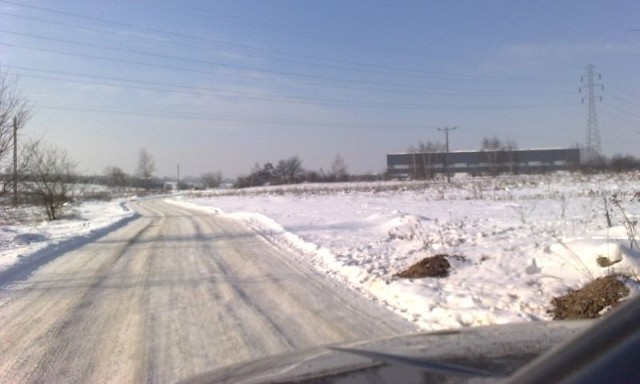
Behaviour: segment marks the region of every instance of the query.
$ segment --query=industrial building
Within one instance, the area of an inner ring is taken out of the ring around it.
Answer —
[[[444,152],[387,154],[387,169],[390,176],[395,177],[408,177],[416,179],[432,178],[437,174],[450,173],[448,174],[463,173],[471,175],[495,175],[503,173],[522,174],[572,170],[577,168],[580,164],[580,148],[568,148],[566,149],[511,149]]]

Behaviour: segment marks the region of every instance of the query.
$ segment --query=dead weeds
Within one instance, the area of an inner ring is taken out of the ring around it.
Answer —
[[[406,278],[414,278],[437,277],[448,277],[451,266],[447,259],[448,255],[439,254],[437,255],[425,258],[409,267],[405,270],[396,274],[395,277]]]
[[[618,275],[610,275],[592,281],[579,289],[573,290],[566,294],[552,299],[552,304],[553,308],[549,311],[553,316],[554,320],[569,319],[590,319],[599,317],[602,310],[608,307],[617,305],[620,300],[629,295],[629,288],[622,282],[618,279]]]

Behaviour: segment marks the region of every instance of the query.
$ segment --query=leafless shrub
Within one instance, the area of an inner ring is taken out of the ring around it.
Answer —
[[[532,204],[529,208],[523,205],[511,205],[510,207],[517,215],[519,219],[522,224],[526,224],[528,219],[536,209],[536,204]]]
[[[614,194],[610,199],[611,204],[619,210],[622,216],[623,225],[626,231],[629,242],[629,247],[632,249],[640,249],[638,242],[638,238],[639,236],[637,227],[638,221],[631,218],[628,214],[626,210],[623,206],[621,201],[617,194]]]
[[[201,176],[202,183],[203,183],[205,188],[209,189],[210,188],[219,188],[222,182],[222,173],[219,171],[216,172],[210,172],[206,173]]]
[[[65,151],[51,146],[44,145],[38,141],[26,144],[24,152],[26,157],[25,176],[22,185],[28,197],[36,204],[42,206],[49,220],[56,220],[62,207],[68,202],[72,200],[74,190],[73,185],[75,174],[76,163],[70,160]]]
[[[129,182],[129,177],[120,167],[114,166],[108,166],[104,172],[106,181],[108,186],[114,191],[118,193],[122,193],[127,186]]]
[[[421,248],[426,251],[430,248],[431,244],[428,236],[424,228],[420,222],[416,219],[403,219],[405,225],[400,227],[396,227],[388,231],[389,239],[405,240],[410,241],[419,241],[422,246]]]
[[[82,200],[103,201],[111,201],[112,199],[112,195],[110,192],[106,191],[94,191],[90,192],[83,192],[81,198]]]

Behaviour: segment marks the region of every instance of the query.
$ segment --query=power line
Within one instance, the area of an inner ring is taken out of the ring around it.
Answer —
[[[345,99],[327,99],[299,96],[295,97],[291,96],[269,96],[247,95],[241,96],[230,94],[212,94],[223,99],[234,99],[290,103],[297,104],[312,104],[320,105],[375,109],[412,110],[433,111],[492,110],[533,109],[541,109],[575,107],[578,103],[550,104],[492,104],[482,105],[460,104],[419,104],[397,103],[369,102],[363,102]],[[112,84],[87,81],[70,81],[86,84],[102,85],[127,89],[137,89],[161,92],[168,92],[165,90],[147,87],[131,86],[124,86]],[[171,93],[198,94],[192,92],[175,90]],[[71,82],[67,79],[63,79],[47,78],[63,82]],[[28,77],[45,78],[41,76],[30,76]],[[239,93],[242,91],[227,91],[230,92]]]
[[[96,106],[75,104],[72,106],[49,104],[37,104],[34,106],[41,109],[112,114],[170,118],[198,120],[216,122],[220,122],[269,125],[278,126],[311,127],[338,128],[343,129],[351,128],[364,129],[399,129],[403,130],[408,129],[414,130],[422,129],[421,125],[414,125],[398,123],[390,124],[368,124],[349,122],[330,122],[304,121],[273,119],[267,117],[249,118],[243,115],[222,115],[195,113],[183,112],[169,112],[145,109]]]
[[[53,38],[51,37],[11,31],[0,29],[0,32],[25,37],[41,40],[51,41],[79,46],[136,54],[161,58],[188,62],[192,63],[223,66],[228,66],[228,64],[219,62],[195,59],[171,55],[161,54],[143,51],[138,49],[133,49],[81,42],[64,39]],[[320,64],[289,60],[276,59],[276,61],[281,61],[289,63],[298,64],[323,68],[362,73],[381,74],[404,77],[414,77],[417,76],[405,73],[396,73],[368,70],[360,68],[350,68],[331,65]],[[242,69],[252,70],[256,70],[260,71],[260,69],[255,68],[236,66]],[[425,78],[435,78],[432,76],[418,76]]]
[[[396,70],[408,73],[438,74],[442,75],[455,76],[454,74],[437,72],[433,72],[415,69],[387,66],[370,63],[362,63],[344,60],[333,59],[316,56],[264,48],[212,39],[205,38],[198,36],[188,36],[192,39],[203,40],[208,43],[212,43],[218,45],[228,46],[237,49],[245,49],[253,51],[263,52],[270,55],[268,56],[250,55],[245,52],[241,54],[247,57],[258,58],[265,60],[278,61],[296,63],[307,63],[276,58],[271,55],[274,54],[297,57],[328,62],[364,67],[383,69]],[[118,31],[95,27],[49,20],[46,19],[0,11],[0,14],[25,19],[42,23],[79,29],[108,34],[129,37],[156,42],[186,48],[202,50],[211,50],[209,46],[181,43],[171,40],[156,38],[146,35],[131,35]],[[139,28],[139,27],[131,25],[132,28]]]
[[[601,112],[611,118],[613,118],[625,123],[629,124],[638,125],[638,121],[634,119],[630,118],[627,118],[626,116],[615,113],[607,109],[603,109]]]
[[[621,93],[619,94],[625,95],[625,97],[631,98],[633,99],[640,100],[640,94],[630,92],[625,90],[620,87],[615,87],[616,93]],[[611,87],[608,87],[608,89],[607,93],[609,93]],[[626,84],[627,86],[630,84]]]
[[[121,108],[110,108],[102,106],[94,106],[88,105],[84,106],[77,104],[69,106],[50,104],[34,104],[34,108],[39,109],[111,114],[156,117],[164,119],[168,118],[185,119],[210,122],[229,123],[249,124],[255,127],[263,127],[268,125],[269,129],[286,127],[305,128],[315,127],[313,128],[348,129],[357,129],[398,130],[407,130],[424,131],[424,125],[420,124],[406,124],[402,123],[382,124],[347,122],[331,122],[303,121],[274,119],[266,117],[248,119],[245,115],[218,115],[181,112],[170,112],[145,109]],[[539,136],[528,136],[530,139],[541,142],[557,144],[557,139],[545,139]],[[224,129],[226,127],[214,127],[214,129],[220,128]],[[527,136],[519,135],[522,138]]]
[[[141,84],[145,87],[134,87],[102,82],[71,80],[82,83],[124,87],[134,89],[143,89],[165,91],[154,88],[148,87],[148,85],[181,89],[188,91],[183,93],[194,94],[201,92],[215,93],[218,92],[227,93],[229,92],[264,96],[264,93],[248,92],[205,87],[198,87],[186,85],[154,81],[147,81],[120,77],[104,76],[73,72],[17,66],[12,66],[13,69],[31,72],[36,72],[75,77],[79,78],[103,80],[136,84]],[[358,90],[362,91],[378,93],[393,93],[401,95],[407,94],[430,95],[472,95],[476,94],[496,96],[531,96],[535,92],[528,91],[524,93],[506,92],[498,90],[478,90],[468,91],[457,89],[451,89],[436,87],[421,87],[422,91],[414,91],[368,88],[370,87],[358,87],[329,85],[325,85],[326,88],[334,88]],[[24,75],[22,76],[59,81],[68,81],[70,80],[46,76]],[[322,85],[319,83],[303,83],[307,85]],[[570,94],[562,92],[564,93],[553,93],[557,95]],[[534,94],[549,94],[544,92]]]
[[[79,46],[127,53],[131,53],[158,58],[168,59],[192,63],[201,64],[223,66],[229,66],[229,64],[215,61],[202,60],[171,55],[155,53],[141,50],[103,45],[56,38],[28,33],[18,32],[0,29],[0,32],[39,40],[50,41]],[[413,74],[405,72],[393,72],[367,69],[342,67],[341,66],[312,63],[290,60],[284,60],[280,59],[279,61],[316,67],[330,69],[360,73],[381,74],[409,78],[440,79],[464,81],[485,82],[510,82],[514,79],[484,78],[480,78],[472,76],[443,74],[439,75],[435,75]],[[233,67],[241,69],[262,71],[261,69],[236,65]],[[301,75],[295,73],[292,75]]]
[[[197,69],[180,67],[123,59],[78,53],[52,49],[46,48],[39,48],[23,45],[0,42],[0,45],[17,48],[42,52],[46,52],[70,56],[87,58],[91,59],[146,66],[171,70],[193,72],[205,74],[221,74],[218,72],[208,71]],[[373,85],[382,84],[374,82],[361,80],[333,78],[329,77],[315,75],[294,73],[290,72],[251,68],[242,66],[220,63],[218,66],[234,69],[247,70],[266,73],[296,77],[308,78],[320,80],[345,82],[349,83]]]
[[[77,53],[46,48],[39,48],[23,45],[0,42],[0,45],[17,48],[42,52],[46,52],[75,57],[79,57],[112,62],[152,67],[175,71],[213,75],[233,76],[228,74],[207,70],[181,67],[133,60]],[[263,70],[261,72],[297,77],[310,78],[320,80],[343,82],[356,84],[391,86],[386,84],[363,80],[347,79],[334,78],[322,76],[284,72],[285,71]],[[249,70],[253,69],[227,64],[224,66],[234,69]],[[394,84],[393,87],[421,88],[418,86],[407,86]]]
[[[608,119],[613,119],[618,121],[624,123],[625,130],[636,130],[640,124],[640,122],[636,119],[631,118],[627,118],[626,116],[615,113],[610,110],[606,109],[601,109],[601,114],[608,117]],[[608,124],[610,130],[613,129],[620,129],[620,124],[612,124]]]
[[[222,12],[218,10],[214,11],[208,8],[189,6],[182,4],[176,6],[167,1],[160,0],[159,2],[170,8],[189,11],[198,15],[205,13],[216,15],[222,15],[228,18],[235,19],[240,23],[265,29],[287,35],[288,36],[303,37],[314,41],[323,40],[334,44],[343,45],[348,45],[357,46],[372,51],[382,51],[381,46],[374,46],[353,40],[349,41],[345,40],[344,36],[339,37],[322,33],[310,32],[296,28],[286,27],[282,27],[278,25],[262,21],[239,16],[228,12]],[[405,49],[394,46],[393,47],[385,46],[384,52],[392,51],[398,53],[406,55],[411,54],[430,54],[431,52],[420,51],[413,49]],[[154,0],[154,5],[157,3]]]
[[[206,89],[194,87],[192,91],[175,89],[171,90],[141,86],[126,86],[117,84],[95,81],[71,80],[44,76],[30,75],[24,75],[23,77],[44,79],[56,81],[108,86],[126,89],[132,89],[145,90],[166,93],[166,92],[187,94],[194,95],[201,95],[203,90],[210,95],[229,99],[233,99],[282,102],[293,103],[312,103],[323,105],[378,108],[411,109],[418,109],[429,108],[428,105],[397,103],[363,102],[346,99],[326,99],[314,97],[275,95],[263,94],[254,92]]]
[[[499,77],[476,75],[469,75],[452,73],[385,66],[369,63],[365,63],[331,59],[314,56],[262,48],[243,44],[232,43],[214,39],[154,28],[145,27],[117,21],[65,12],[42,7],[21,4],[3,0],[0,0],[2,2],[33,9],[94,21],[146,31],[170,35],[177,37],[193,40],[197,40],[240,48],[293,56],[303,57],[311,59],[357,66],[398,71],[405,73],[411,72],[415,75],[435,77],[433,76],[440,76],[449,80],[454,80],[458,79],[466,81],[493,82],[511,82],[515,81],[536,82],[544,81],[549,82],[569,82],[565,79],[549,79],[533,78],[511,77]],[[31,19],[36,21],[92,30],[96,30],[96,28],[50,21],[45,19],[36,18],[5,12],[0,12],[0,14]],[[146,36],[142,36],[134,35],[135,38],[144,38],[166,43],[168,42],[163,39],[156,39]],[[113,31],[98,29],[102,33],[114,33]],[[314,65],[321,66],[320,64],[297,62],[299,64]],[[268,60],[275,60],[272,57]]]
[[[28,5],[4,0],[0,0],[0,3],[3,3],[30,9],[47,12],[60,15],[67,16],[89,20],[94,22],[98,22],[127,27],[147,30],[147,31],[171,34],[184,37],[192,37],[194,36],[184,34],[177,32],[168,31],[160,29],[135,25],[123,22],[96,17],[83,15],[40,6]],[[348,43],[342,38],[338,38],[330,37],[331,43],[343,45],[355,45],[352,43]],[[365,44],[355,43],[357,45],[372,50],[381,50],[377,47],[372,47]],[[323,37],[318,35],[311,37],[316,40],[321,39],[327,39],[326,35]],[[392,47],[385,47],[385,51],[392,50],[398,52],[399,50]],[[182,4],[179,9],[183,10],[186,8]],[[419,51],[412,50],[411,54],[414,54]],[[295,32],[300,35],[301,30]],[[419,52],[425,54],[429,52]],[[211,12],[208,9],[204,11]],[[286,32],[291,34],[291,31]],[[302,33],[306,33],[303,30]]]
[[[606,102],[601,102],[605,105],[609,107],[619,111],[635,117],[640,118],[640,114],[635,113],[613,105]]]
[[[619,96],[610,92],[606,92],[606,94],[614,98],[632,105],[635,106],[640,107],[640,102],[635,102]]]

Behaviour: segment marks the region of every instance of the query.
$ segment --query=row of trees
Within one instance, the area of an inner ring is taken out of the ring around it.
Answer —
[[[162,180],[155,178],[153,175],[155,171],[155,163],[152,155],[144,149],[140,149],[137,167],[134,175],[130,175],[123,171],[120,167],[114,166],[106,167],[104,171],[104,183],[117,193],[121,193],[130,188],[141,188],[147,190],[161,188],[163,187]],[[217,171],[215,172],[208,172],[201,175],[198,181],[202,188],[217,188],[222,184],[223,177],[221,172]],[[180,181],[179,189],[188,189],[190,183],[185,180]]]
[[[328,172],[322,169],[315,171],[305,170],[299,157],[295,156],[279,161],[275,164],[271,162],[267,162],[262,165],[256,163],[253,169],[249,175],[237,177],[234,188],[242,188],[258,186],[271,185],[292,184],[306,182],[325,182],[348,181],[351,177],[348,172],[346,163],[341,155],[336,155]]]
[[[518,149],[517,144],[513,141],[508,141],[504,142],[496,137],[490,138],[486,137],[482,139],[480,152],[484,152],[484,160],[489,166],[489,173],[492,177],[504,172],[515,173],[515,156],[514,151]]]
[[[598,156],[592,159],[588,162],[581,165],[579,170],[585,173],[597,173],[612,172],[619,173],[635,171],[640,171],[640,158],[631,155],[617,154],[609,158],[602,156]]]
[[[486,137],[481,140],[480,150],[483,161],[489,168],[488,175],[495,176],[501,173],[516,173],[515,152],[518,148],[517,144],[510,140],[504,141],[494,137]],[[609,158],[605,156],[598,156],[586,162],[577,165],[570,171],[577,171],[586,173],[609,172],[619,172],[640,171],[640,159],[631,155],[617,154]],[[442,154],[445,150],[445,146],[438,142],[421,142],[417,145],[413,145],[408,148],[409,153],[421,154],[416,158],[420,160],[413,167],[413,178],[420,179],[426,179],[435,177],[435,165],[442,166],[442,156],[436,156],[435,153]]]
[[[43,207],[49,219],[55,219],[60,208],[66,201],[70,179],[75,166],[65,152],[45,144],[39,140],[22,143],[18,152],[18,136],[31,116],[27,101],[17,90],[17,78],[13,77],[7,72],[0,72],[0,165],[3,170],[0,174],[0,182],[2,186],[0,193],[5,200],[9,193],[13,193],[12,202],[17,205],[20,199],[39,204]]]
[[[13,76],[8,72],[0,72],[0,166],[2,170],[0,174],[0,196],[4,202],[10,199],[16,205],[21,202],[38,205],[42,207],[48,219],[55,220],[58,216],[61,209],[73,196],[73,185],[75,178],[77,163],[70,159],[66,151],[47,144],[42,140],[28,140],[18,143],[18,136],[31,116],[29,105],[26,99],[20,93],[17,88],[17,77]],[[7,198],[11,192],[11,199]]]
[[[0,201],[5,202],[11,200],[14,204],[23,203],[41,205],[49,220],[57,219],[63,206],[74,198],[77,190],[78,175],[76,171],[78,163],[72,160],[65,151],[41,140],[21,140],[18,144],[18,136],[31,116],[28,102],[17,90],[17,78],[8,72],[0,72],[0,170]],[[140,152],[135,181],[137,185],[147,189],[151,187],[152,177],[155,167],[153,157],[144,148]],[[106,171],[106,177],[112,187],[122,189],[132,181],[119,167],[109,167]]]
[[[113,190],[120,193],[125,191],[128,188],[141,188],[147,190],[147,191],[155,187],[154,179],[153,175],[155,171],[155,161],[153,157],[146,149],[142,148],[139,152],[138,157],[138,161],[136,171],[133,176],[129,175],[118,166],[112,166],[106,167],[104,171],[105,183]]]
[[[514,151],[517,150],[517,144],[512,141],[503,141],[495,137],[486,137],[482,139],[480,150],[483,157],[483,162],[487,164],[489,169],[488,173],[493,176],[503,172],[514,172]],[[431,179],[435,177],[438,169],[442,168],[446,157],[442,155],[446,150],[446,146],[439,142],[432,142],[428,141],[409,146],[407,152],[420,155],[415,157],[415,162],[412,168],[413,172],[412,177],[415,179]]]

